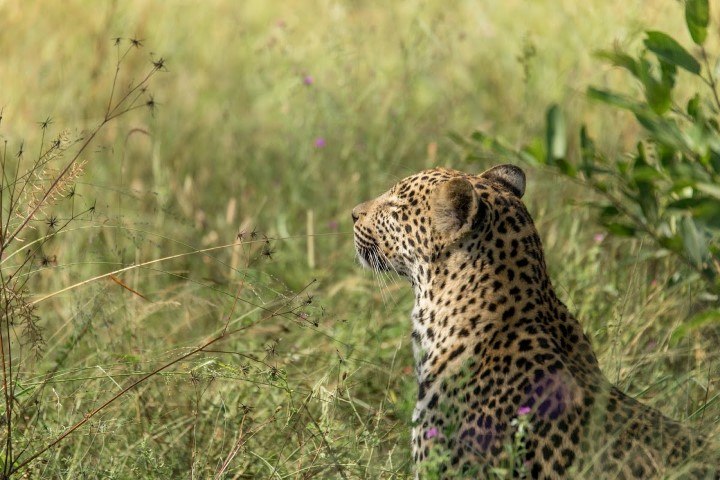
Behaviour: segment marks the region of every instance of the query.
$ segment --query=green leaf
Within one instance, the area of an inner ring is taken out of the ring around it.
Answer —
[[[569,162],[563,158],[555,159],[555,163],[558,169],[565,175],[573,178],[577,176],[577,169]]]
[[[686,110],[689,116],[693,118],[696,122],[700,120],[701,114],[701,108],[700,101],[701,101],[699,93],[695,93],[695,95],[688,101]]]
[[[465,137],[458,133],[454,131],[451,131],[447,133],[448,138],[452,141],[452,142],[461,147],[466,148],[469,146],[469,142],[465,139]]]
[[[613,92],[593,87],[588,87],[587,94],[589,98],[603,102],[607,104],[634,112],[643,110],[642,105],[636,101],[629,97],[617,94]]]
[[[644,42],[645,46],[663,60],[686,70],[697,75],[700,73],[701,66],[699,62],[683,47],[678,42],[668,35],[662,32],[656,31],[646,31],[647,37]]]
[[[634,184],[639,187],[644,184],[648,184],[654,189],[653,183],[663,178],[662,175],[658,170],[648,163],[647,158],[647,151],[643,142],[638,142],[637,147],[637,154],[634,158],[631,175]]]
[[[670,202],[666,206],[667,209],[672,210],[677,210],[691,212],[695,208],[701,205],[704,200],[706,199],[702,199],[693,197],[687,197],[689,198],[684,198]]]
[[[617,236],[624,237],[632,237],[636,235],[636,228],[630,225],[621,223],[609,223],[605,225],[605,226],[609,233]]]
[[[671,90],[675,84],[675,79],[677,72],[677,67],[673,64],[660,60],[661,76],[661,83]]]
[[[637,76],[637,65],[635,59],[629,55],[617,49],[611,51],[607,50],[603,50],[596,52],[596,57],[609,61],[612,65],[624,68],[631,72],[635,76]]]
[[[675,66],[660,59],[661,71],[661,77],[657,78],[651,63],[642,57],[637,66],[637,77],[643,85],[647,102],[654,112],[661,115],[670,109],[672,104],[671,93],[674,83],[675,74],[677,70]]]
[[[638,203],[641,209],[643,216],[651,223],[656,222],[658,215],[658,203],[655,191],[651,186],[651,184],[642,184],[638,190]]]
[[[637,162],[636,163],[633,168],[632,177],[635,183],[639,185],[641,183],[651,183],[662,179],[663,177],[661,173],[653,167],[647,164],[641,164]]]
[[[683,247],[682,238],[678,235],[667,235],[659,238],[659,242],[661,246],[670,251],[677,253],[682,251]]]
[[[701,224],[712,229],[720,229],[720,202],[714,201],[710,199],[706,199],[706,201],[700,203],[697,207],[692,210],[693,217]]]
[[[707,255],[707,242],[702,232],[697,227],[694,220],[691,217],[687,216],[683,218],[681,225],[681,232],[685,251],[688,255],[689,259],[697,266],[700,266]]]
[[[545,145],[541,138],[535,137],[526,145],[525,145],[519,154],[523,158],[527,157],[531,159],[528,163],[537,165],[542,164],[546,161],[546,156]]]
[[[637,190],[637,202],[644,216],[649,222],[653,223],[657,220],[658,206],[656,193],[655,182],[662,178],[661,174],[646,162],[645,157],[645,150],[640,142],[638,146],[638,154],[633,165],[632,176],[632,180]]]
[[[709,9],[708,0],[686,0],[685,5],[685,16],[688,29],[693,40],[698,45],[702,45],[706,39],[707,33],[707,29],[709,22]]]
[[[710,154],[710,165],[712,166],[713,170],[715,173],[720,174],[720,152],[716,151],[715,149],[711,149]]]
[[[518,158],[518,153],[511,147],[507,146],[502,139],[493,137],[481,131],[477,130],[470,135],[471,140],[477,142],[481,147],[508,159]],[[523,160],[527,160],[527,158],[522,158]]]
[[[596,152],[595,144],[589,134],[585,125],[582,125],[580,132],[581,158],[581,169],[587,179],[591,178],[593,174]]]
[[[669,110],[672,105],[672,101],[669,88],[651,77],[642,77],[641,81],[642,81],[646,98],[649,105],[657,114],[661,115]]]
[[[548,109],[546,117],[546,122],[547,158],[548,165],[554,165],[556,160],[565,158],[567,150],[566,126],[563,114],[559,106],[555,104]]]
[[[674,346],[681,340],[694,331],[711,324],[720,322],[720,310],[716,309],[712,309],[698,314],[685,322],[677,328],[675,330],[671,335],[670,340],[670,344]]]
[[[617,218],[620,214],[620,212],[615,206],[608,204],[601,208],[599,214],[600,222],[606,225],[613,222],[613,220]]]
[[[687,144],[676,122],[671,118],[661,117],[649,111],[635,111],[635,116],[639,123],[652,134],[653,139],[661,144],[669,147],[673,150],[683,150],[687,149]]]
[[[697,189],[720,200],[720,186],[715,184],[703,183],[698,183],[696,186]]]

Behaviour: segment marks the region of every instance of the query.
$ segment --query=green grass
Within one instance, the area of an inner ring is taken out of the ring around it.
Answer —
[[[118,83],[122,89],[148,69],[150,59],[166,58],[168,71],[154,77],[150,90],[159,104],[156,114],[138,110],[109,125],[84,157],[88,162],[73,196],[44,210],[23,240],[29,242],[47,235],[50,216],[64,219],[95,204],[95,213],[84,215],[45,243],[28,276],[28,296],[32,300],[113,270],[159,258],[189,254],[125,271],[115,277],[146,300],[106,276],[39,302],[36,313],[46,344],[37,358],[18,330],[12,344],[17,375],[14,442],[20,461],[54,441],[69,426],[136,379],[195,348],[229,326],[244,329],[138,385],[29,466],[33,478],[411,478],[409,427],[415,388],[409,344],[410,288],[400,279],[378,279],[355,263],[349,211],[357,203],[380,193],[404,176],[436,163],[477,172],[495,161],[468,161],[448,138],[448,132],[469,133],[478,126],[516,142],[542,131],[546,104],[557,101],[573,113],[570,122],[588,121],[610,153],[635,142],[638,132],[629,120],[586,103],[582,93],[587,85],[612,82],[621,77],[592,58],[591,51],[613,43],[636,44],[644,27],[660,28],[684,36],[678,4],[656,1],[555,2],[458,2],[452,9],[442,2],[215,2],[202,8],[191,2],[29,2],[1,4],[0,105],[4,106],[0,134],[8,144],[7,172],[15,173],[14,152],[26,141],[26,169],[40,146],[40,121],[51,116],[50,137],[67,127],[75,137],[101,120],[111,88],[116,58],[112,37],[139,38],[144,45],[125,59]],[[529,169],[528,205],[542,234],[555,287],[590,334],[606,374],[632,395],[710,433],[720,430],[718,329],[706,328],[673,345],[671,333],[708,300],[698,297],[697,281],[668,259],[654,259],[645,245],[608,238],[599,243],[580,188],[560,183],[546,172]],[[231,243],[243,231],[243,245],[199,253],[203,249]],[[4,257],[3,272],[16,264]]]

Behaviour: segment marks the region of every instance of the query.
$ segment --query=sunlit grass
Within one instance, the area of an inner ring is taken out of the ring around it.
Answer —
[[[506,2],[459,2],[451,8],[442,2],[217,2],[126,2],[0,3],[4,25],[0,37],[0,106],[4,106],[0,133],[12,150],[39,137],[41,121],[51,115],[54,129],[79,133],[102,118],[116,62],[113,37],[140,39],[144,46],[123,71],[118,85],[127,85],[148,61],[167,58],[167,71],[152,87],[158,108],[154,115],[138,112],[109,127],[94,148],[73,199],[46,213],[66,220],[74,212],[97,207],[47,243],[43,253],[53,262],[36,266],[29,284],[37,304],[46,344],[39,360],[27,355],[19,365],[19,400],[36,402],[15,440],[30,456],[135,379],[201,345],[226,326],[253,326],[143,383],[32,464],[29,471],[40,478],[317,478],[410,478],[409,423],[415,390],[409,341],[410,290],[399,278],[379,281],[354,262],[349,212],[352,206],[385,190],[401,177],[436,163],[479,172],[493,162],[467,162],[446,135],[481,127],[516,141],[541,131],[545,108],[552,100],[567,105],[571,122],[589,122],[608,151],[635,140],[636,133],[623,118],[610,118],[584,100],[584,87],[617,78],[591,58],[592,50],[636,41],[645,26],[682,33],[676,5],[665,2],[527,2]],[[527,200],[548,251],[548,262],[556,287],[591,335],[605,372],[625,390],[673,416],[717,433],[719,416],[717,332],[697,333],[676,346],[669,341],[672,331],[703,299],[693,297],[695,284],[666,259],[648,259],[644,246],[606,238],[583,209],[583,191],[530,169]],[[263,319],[263,311],[292,300],[296,314]],[[48,234],[44,216],[33,235]],[[41,301],[46,295],[74,285],[79,286]]]

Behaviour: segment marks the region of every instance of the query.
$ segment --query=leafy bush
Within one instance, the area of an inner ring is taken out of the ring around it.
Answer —
[[[627,71],[641,88],[644,95],[640,98],[612,90],[590,87],[587,91],[588,96],[611,107],[631,112],[646,134],[633,151],[617,156],[606,155],[598,149],[586,126],[582,126],[574,140],[568,135],[564,113],[557,104],[547,109],[545,141],[534,141],[519,149],[512,148],[503,141],[480,132],[473,133],[468,144],[473,149],[480,147],[523,162],[550,167],[568,178],[590,187],[599,194],[597,201],[591,201],[600,222],[613,235],[634,238],[650,238],[657,256],[674,255],[705,282],[707,298],[716,299],[720,293],[720,127],[717,118],[720,108],[717,73],[720,69],[720,58],[712,58],[706,47],[710,15],[707,0],[688,0],[685,4],[685,20],[694,45],[692,53],[671,36],[660,31],[646,31],[642,50],[632,54],[617,48],[598,52],[597,57]],[[720,310],[706,311],[689,322],[695,326],[720,319]],[[679,83],[683,83],[683,91],[677,88]],[[693,92],[687,96],[688,85]]]

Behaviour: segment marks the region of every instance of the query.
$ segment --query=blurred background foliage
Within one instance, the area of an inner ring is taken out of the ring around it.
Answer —
[[[436,164],[477,172],[519,153],[530,180],[526,201],[541,234],[555,287],[591,336],[606,374],[626,392],[712,433],[720,420],[718,323],[702,320],[689,329],[687,321],[717,307],[717,298],[699,270],[672,253],[671,245],[711,267],[710,257],[693,257],[680,236],[660,245],[639,228],[626,236],[627,218],[598,217],[593,207],[608,207],[602,190],[587,188],[587,181],[601,176],[603,166],[626,169],[616,182],[632,182],[633,196],[620,197],[621,206],[641,209],[644,162],[660,170],[637,146],[648,142],[648,129],[629,108],[608,108],[586,96],[589,86],[642,99],[638,73],[614,67],[620,51],[639,61],[649,30],[666,32],[698,56],[683,19],[683,3],[654,0],[556,1],[353,1],[80,1],[0,1],[0,135],[7,145],[4,170],[11,174],[28,168],[13,157],[21,147],[34,155],[43,140],[41,123],[50,118],[47,134],[79,137],[103,119],[118,57],[113,38],[140,42],[124,60],[117,80],[120,90],[138,79],[152,61],[167,61],[148,91],[157,108],[134,111],[105,127],[85,156],[85,173],[74,185],[74,195],[44,210],[23,242],[52,235],[50,218],[69,219],[78,211],[94,209],[48,239],[27,273],[29,294],[35,299],[83,283],[36,304],[44,341],[38,357],[19,333],[13,341],[17,355],[15,449],[20,461],[45,446],[123,385],[188,351],[230,323],[248,329],[146,381],[30,465],[30,474],[46,478],[279,478],[411,478],[408,431],[415,392],[407,319],[412,299],[404,282],[362,271],[355,260],[349,211],[355,204],[381,193],[402,177]],[[717,111],[692,114],[685,103],[703,85],[682,71],[672,88],[682,112],[650,108],[651,119],[679,116],[692,125]],[[658,229],[672,192],[671,173],[661,171],[664,186],[654,191],[658,209],[643,225]],[[563,127],[564,154],[548,158],[545,137]],[[86,283],[97,275],[175,254],[181,256]],[[583,171],[587,144],[580,141],[580,128],[592,136],[594,169]],[[294,306],[292,316],[262,317],[279,302]],[[717,53],[718,31],[712,24],[704,44],[710,54]],[[234,243],[240,234],[241,244],[205,252],[200,250]],[[504,147],[488,149],[488,138]]]
[[[643,130],[634,149],[627,153],[606,155],[593,139],[585,123],[576,131],[568,131],[564,111],[555,103],[547,109],[544,142],[536,137],[526,142],[522,149],[514,149],[501,140],[477,130],[466,143],[461,137],[458,142],[468,148],[472,159],[475,148],[519,161],[550,167],[567,178],[591,188],[599,197],[589,199],[588,204],[597,210],[598,222],[613,235],[650,241],[652,253],[657,259],[672,254],[692,273],[705,282],[703,295],[707,308],[681,325],[674,334],[675,341],[701,325],[719,323],[720,311],[717,307],[720,293],[720,126],[717,119],[720,112],[720,99],[717,76],[720,72],[720,60],[707,45],[710,22],[709,0],[687,0],[684,4],[687,31],[693,43],[694,54],[668,33],[647,29],[641,47],[633,48],[638,53],[627,53],[623,46],[616,44],[612,50],[597,50],[595,57],[625,71],[633,78],[630,91],[592,87],[587,88],[588,97],[618,110],[630,112]]]

